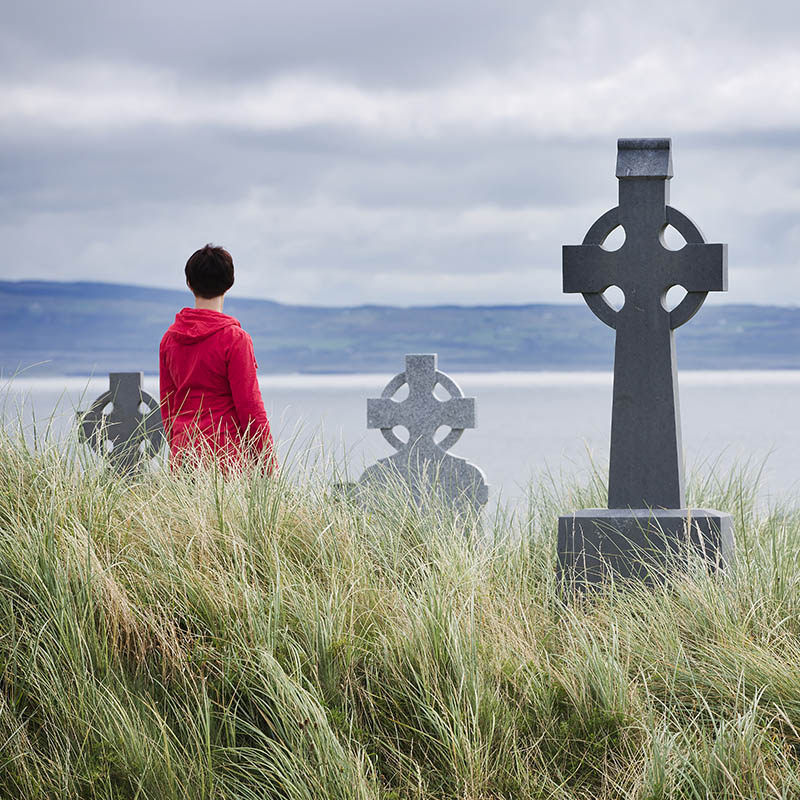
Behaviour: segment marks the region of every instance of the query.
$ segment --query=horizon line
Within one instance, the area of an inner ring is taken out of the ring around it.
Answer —
[[[363,302],[346,305],[326,305],[310,303],[286,302],[264,297],[234,295],[225,298],[229,303],[244,302],[263,302],[286,307],[332,309],[368,308],[417,309],[444,308],[461,308],[465,309],[480,308],[511,308],[540,307],[573,308],[582,304],[582,298],[568,299],[562,301],[520,302],[474,303],[453,303],[445,302],[426,304],[391,304],[375,302]],[[92,280],[61,280],[42,278],[0,279],[0,287],[7,285],[19,286],[26,284],[68,286],[98,286],[125,289],[136,289],[177,294],[188,294],[188,290],[176,288],[154,286],[150,284],[126,283]],[[725,293],[719,293],[707,298],[717,306],[775,308],[791,310],[800,310],[800,302],[791,304],[730,301],[730,296]]]

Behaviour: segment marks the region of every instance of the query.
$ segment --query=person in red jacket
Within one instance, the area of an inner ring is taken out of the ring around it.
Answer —
[[[209,244],[193,253],[185,265],[186,282],[195,297],[195,307],[182,309],[164,335],[160,345],[160,393],[162,418],[169,442],[172,462],[180,465],[189,454],[193,458],[216,457],[226,471],[232,466],[241,463],[243,458],[261,458],[270,474],[276,467],[273,442],[257,379],[257,364],[251,339],[234,317],[222,313],[225,294],[234,283],[234,269],[232,257],[225,249]]]

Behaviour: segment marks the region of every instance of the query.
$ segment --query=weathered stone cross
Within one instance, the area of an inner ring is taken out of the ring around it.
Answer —
[[[477,510],[488,501],[488,488],[480,469],[466,461],[447,452],[460,438],[466,428],[475,428],[475,399],[464,397],[459,386],[445,374],[437,370],[436,354],[412,354],[405,357],[405,371],[394,377],[387,385],[379,398],[367,400],[367,428],[379,428],[386,441],[398,451],[367,469],[358,482],[363,485],[391,483],[393,473],[400,476],[408,485],[417,504],[423,503],[425,494],[432,489],[440,492],[462,510]],[[447,400],[439,400],[433,392],[438,383],[451,395]],[[404,384],[408,385],[408,396],[400,402],[391,399]],[[405,427],[410,435],[405,443],[393,432],[396,426]],[[451,429],[441,441],[437,442],[434,437],[441,425]]]
[[[593,312],[616,332],[608,508],[684,508],[683,471],[673,330],[688,321],[700,308],[708,291],[727,290],[727,253],[725,244],[706,244],[702,233],[684,214],[667,205],[672,168],[670,139],[619,139],[616,176],[619,180],[619,205],[602,215],[590,228],[581,245],[563,247],[563,292],[580,292]],[[686,245],[676,252],[665,247],[664,230],[670,224],[686,239]],[[605,250],[601,244],[618,225],[624,229],[625,243],[616,251]],[[688,295],[670,312],[665,307],[666,292],[673,286],[684,286]],[[610,286],[618,286],[624,294],[624,306],[616,312],[602,294]]]
[[[143,373],[139,372],[109,374],[109,390],[98,397],[87,412],[78,412],[80,438],[89,443],[92,448],[122,473],[131,473],[147,459],[157,454],[164,441],[163,429],[158,402],[142,388]],[[111,409],[106,415],[104,411],[110,403]]]

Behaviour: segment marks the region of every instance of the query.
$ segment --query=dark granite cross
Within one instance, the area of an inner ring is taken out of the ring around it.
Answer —
[[[727,253],[725,244],[706,244],[702,233],[686,216],[667,205],[672,168],[670,139],[619,139],[618,148],[619,205],[604,214],[590,228],[581,245],[563,247],[563,292],[580,292],[594,313],[616,332],[608,508],[684,508],[683,472],[673,330],[688,321],[701,306],[708,291],[727,290]],[[686,239],[686,245],[678,251],[667,249],[663,233],[670,224]],[[605,250],[601,244],[618,225],[625,230],[625,243],[616,251]],[[683,286],[688,294],[676,308],[669,312],[665,305],[666,292],[673,286]],[[616,312],[602,294],[610,286],[618,286],[624,294],[624,306]]]

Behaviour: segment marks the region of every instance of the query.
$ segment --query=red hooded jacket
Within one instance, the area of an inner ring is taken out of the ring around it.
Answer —
[[[271,473],[275,467],[272,438],[256,375],[257,366],[251,338],[241,327],[237,319],[214,310],[185,308],[176,315],[175,323],[165,332],[160,345],[160,390],[162,419],[169,440],[172,459],[179,464],[185,451],[208,451],[222,456],[224,465],[237,460],[245,432],[250,445],[257,451],[268,451],[268,469]]]

